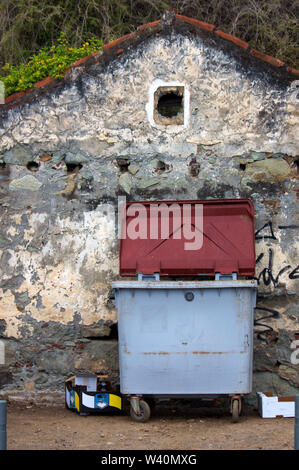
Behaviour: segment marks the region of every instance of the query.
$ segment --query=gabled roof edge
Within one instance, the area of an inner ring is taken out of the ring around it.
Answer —
[[[196,27],[214,34],[224,40],[230,42],[246,51],[252,56],[275,67],[284,69],[290,74],[299,78],[299,70],[288,66],[282,61],[259,51],[251,47],[247,42],[243,41],[238,38],[220,30],[215,26],[204,22],[200,20],[195,19],[178,14],[173,15],[176,20],[192,25]],[[91,54],[78,60],[71,64],[69,68],[64,72],[64,76],[72,70],[73,68],[78,67],[93,58],[95,63],[99,63],[100,56],[109,50],[115,49],[117,55],[121,54],[123,50],[120,46],[126,41],[137,36],[139,32],[159,27],[163,20],[158,20],[139,26],[136,31],[123,36],[104,45],[102,51]],[[34,88],[12,94],[5,99],[5,103],[0,106],[11,105],[5,108],[10,109],[22,103],[22,98],[37,89],[49,86],[51,84],[57,83],[58,80],[51,77],[47,77],[34,84]]]

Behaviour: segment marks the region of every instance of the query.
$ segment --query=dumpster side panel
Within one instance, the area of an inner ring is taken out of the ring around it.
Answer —
[[[251,392],[252,376],[253,297],[251,288],[186,289],[181,287],[177,289],[144,289],[126,288],[118,290],[120,373],[121,391],[125,394],[210,394],[247,393]],[[187,293],[192,294],[188,299]]]

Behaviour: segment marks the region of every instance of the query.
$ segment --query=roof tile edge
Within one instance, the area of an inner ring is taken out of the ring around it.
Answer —
[[[223,39],[231,42],[241,48],[248,51],[250,55],[277,68],[280,68],[284,66],[288,73],[297,77],[299,76],[299,70],[288,66],[282,61],[250,47],[250,45],[236,37],[217,29],[215,26],[199,20],[181,15],[176,13],[175,18],[180,21],[187,23],[214,34]],[[51,77],[47,77],[34,84],[34,88],[15,93],[5,98],[5,103],[0,104],[0,107],[11,104],[7,109],[15,107],[23,101],[23,97],[29,94],[36,88],[42,88],[57,80]],[[136,31],[125,35],[104,45],[102,50],[104,53],[107,51],[117,47],[127,40],[134,38],[138,33],[148,29],[154,29],[161,24],[161,20],[158,20],[139,26]],[[75,67],[81,67],[87,60],[100,54],[102,52],[97,52],[80,59],[71,64],[69,68],[65,71],[64,76],[68,73]],[[119,56],[119,47],[116,52]]]

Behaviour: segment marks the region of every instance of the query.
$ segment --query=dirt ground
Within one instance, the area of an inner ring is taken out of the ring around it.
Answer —
[[[251,407],[245,407],[238,423],[233,423],[227,408],[220,406],[199,407],[190,402],[169,402],[157,404],[149,421],[140,424],[131,419],[128,408],[121,414],[95,414],[88,416],[83,416],[62,407],[37,407],[30,405],[25,406],[8,404],[7,411],[7,450],[172,450],[243,450],[247,449],[258,450],[294,450],[294,418],[263,419],[258,414],[257,410]]]

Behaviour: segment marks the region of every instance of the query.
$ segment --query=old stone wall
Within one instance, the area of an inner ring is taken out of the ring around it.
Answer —
[[[255,59],[237,55],[236,48],[224,46],[222,41],[199,35],[167,30],[120,51],[116,56],[85,67],[74,68],[56,88],[33,94],[33,98],[14,108],[0,110],[0,187],[1,207],[0,248],[1,252],[0,333],[5,349],[5,362],[0,371],[1,393],[16,397],[25,393],[28,399],[34,399],[43,393],[63,392],[63,381],[80,370],[107,371],[118,381],[117,316],[111,297],[111,282],[118,278],[118,242],[113,215],[117,218],[118,196],[126,196],[127,200],[164,199],[251,198],[255,206],[257,267],[256,274],[259,285],[259,293],[255,328],[254,389],[285,394],[294,393],[299,387],[296,341],[299,337],[298,312],[299,275],[298,256],[298,232],[296,183],[298,168],[297,82],[286,78],[268,65]],[[164,125],[153,120],[154,92],[158,87],[175,84],[184,87],[184,119],[182,124]]]

